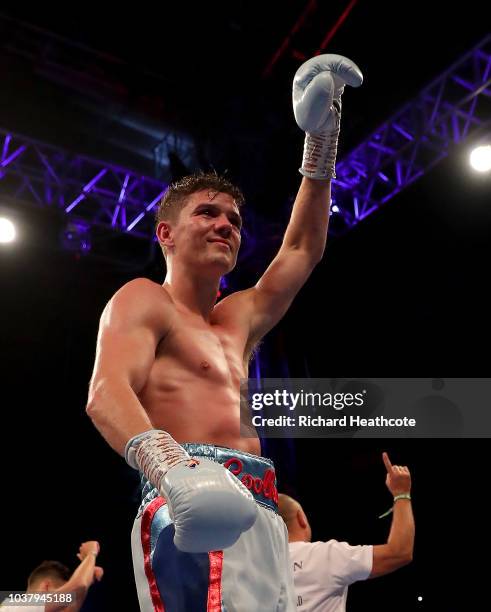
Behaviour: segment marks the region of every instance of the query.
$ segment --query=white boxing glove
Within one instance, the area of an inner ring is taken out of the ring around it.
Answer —
[[[218,463],[207,459],[192,459],[186,451],[166,432],[161,430],[152,430],[134,437],[127,443],[125,453],[127,462],[136,469],[140,469],[152,485],[156,487],[167,502],[175,528],[174,543],[180,551],[192,553],[201,553],[219,550],[232,546],[238,539],[242,533],[252,527],[257,517],[257,506],[251,493],[231,472]]]
[[[334,54],[324,54],[309,59],[297,70],[293,83],[293,106],[295,118],[300,128],[306,132],[302,166],[299,171],[305,176],[316,179],[326,179],[335,178],[335,165],[341,113],[341,98],[345,84],[355,87],[362,85],[363,79],[361,71],[350,59]]]

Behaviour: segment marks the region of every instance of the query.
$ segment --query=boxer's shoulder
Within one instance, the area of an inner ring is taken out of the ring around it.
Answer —
[[[128,282],[119,289],[112,297],[111,302],[124,305],[131,303],[137,306],[143,304],[162,306],[162,304],[172,305],[172,300],[165,288],[159,284],[146,278],[137,278]]]
[[[174,312],[174,305],[167,291],[159,284],[145,278],[138,278],[130,281],[124,285],[114,294],[104,310],[103,317],[107,322],[120,320],[126,325],[131,325],[131,321],[149,324],[153,327],[168,326]]]
[[[252,314],[254,299],[254,292],[253,288],[237,291],[226,297],[215,306],[213,310],[213,319],[215,323],[222,324],[235,321],[243,323],[249,320]]]

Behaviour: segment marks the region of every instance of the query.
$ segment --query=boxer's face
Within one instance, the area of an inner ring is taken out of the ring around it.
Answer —
[[[190,265],[222,275],[231,271],[235,266],[241,241],[241,230],[242,220],[238,208],[230,195],[209,190],[202,190],[191,195],[180,213],[179,218],[172,231],[174,245],[173,256]]]

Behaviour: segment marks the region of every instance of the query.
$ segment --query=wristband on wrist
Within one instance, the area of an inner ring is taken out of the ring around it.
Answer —
[[[406,499],[411,500],[411,497],[409,493],[403,493],[405,494],[401,494],[394,496],[393,500],[394,504],[397,500],[402,499]],[[387,516],[393,512],[393,505],[391,508],[384,513],[378,517],[379,519],[383,518]]]
[[[411,500],[411,497],[409,493],[403,493],[405,494],[400,494],[395,496],[393,499],[394,502],[400,499],[407,499]]]

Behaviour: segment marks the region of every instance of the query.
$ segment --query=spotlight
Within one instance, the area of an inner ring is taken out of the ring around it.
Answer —
[[[14,241],[16,237],[16,232],[15,225],[8,218],[4,217],[0,217],[0,243],[9,243]]]
[[[470,164],[473,169],[479,172],[488,172],[491,168],[491,145],[482,145],[484,146],[479,146],[472,150],[470,157]]]

